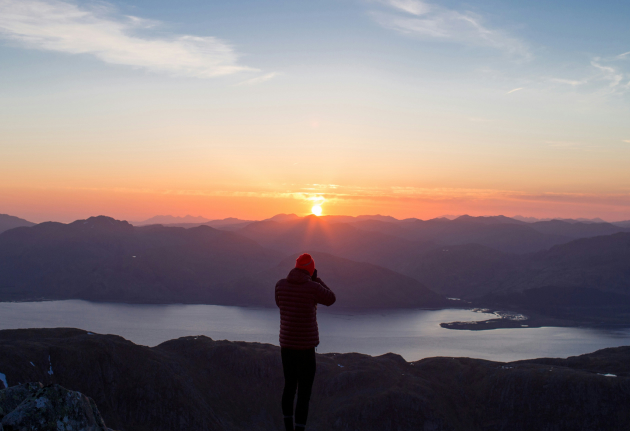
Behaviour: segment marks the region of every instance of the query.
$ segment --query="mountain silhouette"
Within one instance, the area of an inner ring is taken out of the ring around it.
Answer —
[[[49,298],[71,298],[133,302],[195,302],[208,300],[209,286],[217,284],[268,268],[278,262],[283,257],[276,252],[265,249],[253,241],[238,235],[204,226],[190,229],[166,227],[158,225],[139,227],[107,217],[100,216],[65,224],[49,222],[26,228],[16,228],[0,234],[0,297],[4,299]]]
[[[0,233],[18,227],[26,227],[33,226],[36,224],[29,221],[13,216],[5,214],[0,214]]]
[[[630,233],[623,232],[577,239],[535,231],[534,227],[551,232],[557,229],[568,235],[592,235],[618,229],[609,224],[590,224],[555,221],[528,224],[503,217],[460,217],[454,220],[445,219],[385,221],[381,218],[353,218],[351,223],[337,217],[291,217],[282,222],[270,220],[254,222],[234,231],[221,230],[203,225],[188,229],[158,225],[135,227],[125,221],[99,216],[67,224],[48,222],[30,227],[16,227],[0,234],[0,300],[67,299],[153,303],[182,302],[233,305],[273,306],[273,287],[278,279],[284,278],[298,253],[309,252],[315,256],[323,278],[339,291],[339,303],[348,308],[396,308],[453,306],[444,297],[462,298],[478,305],[571,316],[576,321],[583,317],[591,322],[609,313],[603,321],[630,322],[624,297],[630,297]],[[508,244],[527,235],[538,245],[563,238],[564,243],[531,253],[510,253],[488,246],[480,241]],[[412,229],[433,240],[418,240]],[[554,304],[548,307],[535,307],[535,302]],[[443,244],[448,239],[462,244]],[[601,301],[590,300],[599,294]]]
[[[84,299],[100,301],[141,302],[188,302],[233,305],[274,306],[274,285],[294,266],[297,255],[291,256],[264,248],[252,240],[237,234],[203,226],[187,229],[157,225],[139,227],[107,217],[101,216],[66,224],[47,222],[31,228],[14,229],[0,235],[0,298],[5,300],[18,299]],[[313,252],[320,270],[348,308],[435,307],[446,306],[445,300],[412,278],[372,264],[356,262],[323,253]]]
[[[181,217],[183,216],[158,215],[143,221],[133,222],[131,223],[136,226],[140,226],[156,224],[177,224],[186,223],[195,224],[199,223],[200,224],[205,223],[211,221],[205,217],[188,215]]]
[[[536,253],[525,259],[526,274],[502,290],[521,290],[549,285],[594,287],[604,291],[630,295],[630,233],[615,233],[617,234],[580,239],[564,244],[555,246],[548,250]]]
[[[611,223],[615,225],[621,227],[630,229],[630,220],[628,220],[624,221],[617,222]]]
[[[524,255],[518,255],[500,252],[491,248],[473,244],[458,246],[445,246],[427,251],[415,257],[414,263],[400,270],[402,272],[419,280],[436,292],[470,298],[480,297],[491,292],[512,292],[548,286],[576,286],[594,288],[609,292],[630,295],[630,233],[615,233],[617,234],[578,239],[541,251]]]
[[[170,227],[174,227],[191,228],[201,226],[208,226],[219,229],[224,230],[236,230],[241,228],[253,222],[254,221],[248,220],[244,220],[232,217],[227,218],[218,220],[213,220],[205,222],[179,223],[158,223],[164,226]]]
[[[277,250],[286,254],[295,254],[306,250],[323,252],[357,261],[366,262],[395,270],[401,259],[409,255],[413,255],[435,246],[430,243],[409,240],[399,237],[379,232],[362,230],[349,223],[331,223],[324,218],[312,216],[302,218],[284,222],[264,221],[252,223],[236,232],[253,240],[267,248]]]
[[[613,224],[604,222],[598,223],[570,222],[558,220],[552,220],[550,221],[542,221],[533,223],[529,225],[538,232],[551,235],[559,235],[574,239],[614,234],[620,232],[628,231],[629,230]]]
[[[399,223],[407,229],[406,237],[421,241],[429,241],[442,245],[460,245],[474,243],[493,248],[500,251],[515,253],[527,253],[542,250],[557,244],[568,242],[571,238],[555,234],[549,234],[538,232],[526,223],[500,216],[496,217],[478,217],[462,216],[453,220],[443,218],[424,221],[420,220],[415,220]]]
[[[378,308],[435,308],[453,305],[442,296],[430,290],[415,279],[376,265],[353,261],[321,252],[311,252],[320,276],[334,291],[337,298],[335,308],[369,309]],[[274,286],[279,279],[285,278],[293,267],[298,254],[294,254],[281,261],[277,266],[218,288],[233,293],[233,304],[244,305],[258,305],[275,306],[274,295]]]
[[[414,278],[429,287],[434,291],[450,297],[469,299],[477,298],[497,290],[521,276],[525,269],[522,256],[502,252],[495,249],[477,244],[467,244],[463,245],[443,246],[429,250],[408,260],[406,266],[400,268],[400,272]]]

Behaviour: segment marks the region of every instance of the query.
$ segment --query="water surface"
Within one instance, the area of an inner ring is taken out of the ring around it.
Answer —
[[[458,309],[434,310],[401,310],[381,312],[350,313],[320,306],[318,313],[321,343],[317,351],[321,353],[338,352],[342,353],[355,352],[378,355],[390,352],[398,353],[410,361],[432,356],[469,357],[505,361],[545,357],[565,357],[587,353],[603,348],[630,345],[630,330],[599,330],[583,328],[559,328],[555,327],[466,331],[445,329],[438,325],[443,322],[484,320],[495,316]],[[0,329],[67,327],[75,327],[102,334],[117,334],[137,344],[154,346],[164,341],[188,335],[205,335],[217,340],[260,342],[278,345],[279,315],[277,309],[251,308],[209,305],[147,305],[107,303],[97,303],[75,300],[16,303],[0,303]]]

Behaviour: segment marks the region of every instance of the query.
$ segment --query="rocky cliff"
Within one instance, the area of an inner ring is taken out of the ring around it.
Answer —
[[[92,399],[78,392],[68,390],[56,384],[52,384],[44,387],[40,382],[21,384],[0,390],[0,431],[113,431],[106,427],[96,405]]]
[[[309,430],[465,430],[469,431],[592,430],[630,430],[630,347],[621,347],[567,359],[545,359],[505,363],[465,358],[430,358],[410,363],[394,353],[375,357],[359,354],[325,354],[317,356],[317,371],[309,422]],[[255,343],[215,341],[203,336],[175,339],[152,348],[136,345],[118,336],[93,334],[77,329],[0,330],[0,371],[9,385],[33,381],[59,384],[94,398],[108,426],[126,431],[187,430],[281,430],[279,403],[283,381],[278,347]]]

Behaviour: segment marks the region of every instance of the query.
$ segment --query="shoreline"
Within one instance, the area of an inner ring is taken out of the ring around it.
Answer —
[[[453,299],[448,306],[439,307],[403,308],[363,308],[335,307],[335,312],[346,312],[359,314],[398,311],[422,310],[435,311],[452,309],[467,310],[474,312],[499,316],[495,318],[475,321],[465,321],[443,322],[438,325],[445,329],[465,331],[484,331],[496,329],[524,329],[548,327],[559,327],[605,329],[609,330],[630,328],[630,322],[598,322],[576,319],[566,319],[534,313],[510,311],[500,309],[473,307],[470,302],[462,300],[458,305]],[[276,307],[253,304],[215,304],[193,301],[189,302],[143,301],[119,301],[109,300],[103,301],[80,298],[45,298],[17,299],[0,299],[0,303],[34,303],[64,301],[84,301],[97,304],[120,304],[133,306],[152,305],[204,305],[258,309],[267,309]]]

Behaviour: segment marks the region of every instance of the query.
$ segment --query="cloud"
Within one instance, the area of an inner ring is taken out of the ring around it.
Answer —
[[[585,84],[589,81],[585,79],[581,80],[573,80],[558,78],[550,78],[549,80],[557,83],[564,84],[572,86],[577,86]]]
[[[623,140],[623,142],[628,143],[630,143],[630,140]]]
[[[0,0],[0,37],[20,47],[73,54],[91,55],[106,63],[131,66],[151,71],[204,78],[231,74],[247,70],[256,70],[238,64],[237,55],[229,44],[212,36],[174,35],[167,37],[151,37],[139,34],[159,25],[159,22],[131,16],[117,16],[113,7],[106,3],[96,3],[88,6],[57,0]]]
[[[615,68],[608,66],[604,66],[600,64],[593,60],[590,64],[601,71],[600,79],[610,81],[609,85],[611,88],[619,85],[623,78],[623,73],[618,72]]]
[[[386,7],[386,11],[372,11],[371,15],[376,22],[383,26],[405,34],[460,43],[492,47],[512,55],[527,59],[531,58],[531,54],[527,45],[523,42],[502,30],[490,28],[483,23],[483,19],[476,14],[466,11],[462,12],[417,0],[382,0],[378,2]]]
[[[626,53],[619,56],[605,58],[597,57],[593,58],[583,72],[586,76],[581,79],[549,78],[543,78],[542,81],[568,85],[575,88],[580,87],[581,91],[600,95],[621,95],[627,93],[630,88],[630,74],[623,69],[623,64],[619,63],[623,56],[630,53]]]
[[[618,59],[623,59],[630,58],[630,51],[619,55],[614,58]]]
[[[269,80],[274,78],[274,77],[278,76],[278,72],[272,72],[261,76],[252,78],[236,84],[238,86],[244,86],[255,85]]]
[[[506,94],[510,94],[524,89],[523,87],[518,87],[520,88],[516,88],[511,90],[506,93]]]
[[[387,4],[392,7],[411,14],[416,15],[422,15],[430,12],[432,7],[424,2],[415,0],[386,0],[381,3]]]

